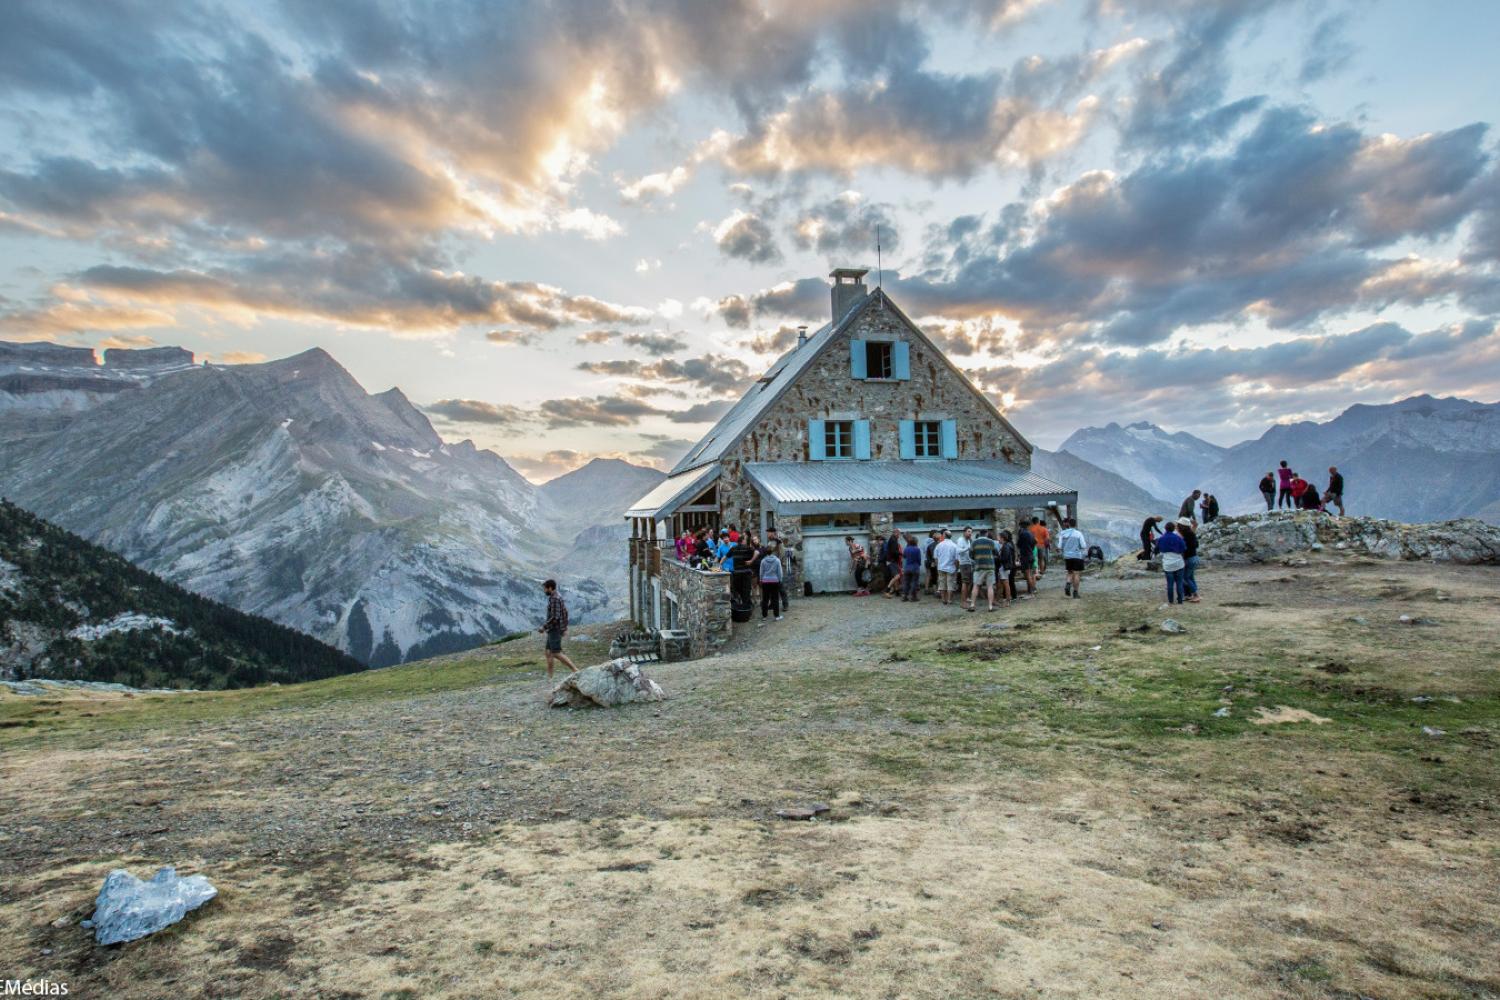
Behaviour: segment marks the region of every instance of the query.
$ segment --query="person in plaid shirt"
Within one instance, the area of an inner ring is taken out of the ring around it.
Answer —
[[[560,661],[569,668],[570,672],[575,672],[579,669],[567,655],[562,652],[562,639],[568,628],[568,612],[565,604],[558,591],[556,580],[548,579],[543,586],[548,599],[547,608],[547,619],[538,631],[546,634],[545,654],[548,679],[552,679],[554,672],[554,661]]]

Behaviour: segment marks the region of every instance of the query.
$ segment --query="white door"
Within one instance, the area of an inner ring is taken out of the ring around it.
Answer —
[[[868,533],[851,531],[834,534],[804,536],[802,559],[803,578],[812,585],[813,593],[852,592],[855,588],[852,564],[844,538],[847,533],[868,550]]]

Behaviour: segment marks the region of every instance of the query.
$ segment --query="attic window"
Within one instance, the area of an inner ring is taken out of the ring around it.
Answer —
[[[885,341],[867,341],[865,345],[866,359],[866,377],[870,379],[889,379],[893,377],[892,343]]]

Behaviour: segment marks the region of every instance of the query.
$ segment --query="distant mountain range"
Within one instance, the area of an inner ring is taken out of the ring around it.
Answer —
[[[211,689],[316,679],[362,670],[363,666],[351,657],[300,632],[256,616],[245,614],[176,586],[8,502],[0,501],[0,679],[52,678],[122,683],[137,687],[185,687]]]
[[[1166,515],[1176,510],[1177,504],[1152,494],[1114,472],[1107,470],[1066,451],[1051,452],[1038,448],[1032,454],[1032,469],[1044,477],[1079,491],[1079,525],[1090,543],[1099,543],[1109,559],[1138,548],[1138,535],[1141,523],[1147,515]]]
[[[1387,405],[1354,405],[1330,421],[1274,425],[1257,439],[1223,449],[1182,432],[1171,434],[1149,423],[1081,429],[1064,442],[1063,448],[1130,481],[1177,503],[1195,487],[1216,494],[1225,513],[1247,512],[1262,506],[1257,483],[1282,460],[1326,488],[1329,466],[1337,466],[1346,478],[1346,507],[1352,512],[1413,523],[1476,515],[1500,524],[1500,405],[1422,395]]]
[[[533,625],[544,609],[537,581],[556,574],[578,621],[611,613],[611,594],[599,577],[566,574],[576,535],[592,523],[538,517],[538,490],[498,456],[466,442],[447,445],[397,388],[371,396],[322,349],[256,365],[195,365],[186,351],[108,352],[101,367],[90,351],[31,344],[0,344],[0,481],[16,503],[205,596],[301,629],[377,666],[471,647],[496,636]],[[552,487],[578,518],[578,480]]]
[[[1202,471],[1216,465],[1229,450],[1184,432],[1170,433],[1149,422],[1138,422],[1123,426],[1112,422],[1101,428],[1091,427],[1075,431],[1058,449],[1121,476],[1155,496],[1167,499],[1179,498],[1199,486]]]

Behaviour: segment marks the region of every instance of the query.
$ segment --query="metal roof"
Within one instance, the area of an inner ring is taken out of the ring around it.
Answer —
[[[778,397],[810,364],[821,351],[822,347],[854,316],[869,297],[869,293],[853,302],[837,323],[831,322],[809,336],[807,342],[796,347],[779,358],[756,383],[672,469],[674,474],[716,461],[751,428]]]
[[[669,476],[637,501],[624,514],[624,518],[651,517],[658,520],[670,516],[676,509],[692,500],[718,478],[722,469],[719,464]]]
[[[745,470],[766,500],[781,510],[808,510],[813,505],[854,505],[877,501],[913,502],[919,507],[932,500],[993,501],[998,508],[1017,501],[1048,502],[1076,502],[1076,492],[1025,469],[1002,461],[854,461],[848,462],[746,463]]]

